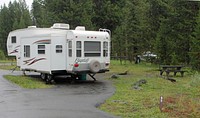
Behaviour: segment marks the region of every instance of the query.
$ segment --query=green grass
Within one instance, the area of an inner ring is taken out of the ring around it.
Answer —
[[[0,69],[5,70],[12,70],[17,66],[15,65],[0,65]],[[16,70],[19,70],[19,68],[16,68]]]
[[[40,78],[36,78],[25,76],[20,76],[8,75],[4,75],[4,79],[5,78],[11,82],[16,84],[23,88],[32,89],[46,88],[50,88],[54,85],[46,85],[44,81],[43,83],[42,79],[41,81]]]
[[[44,81],[40,80],[40,78],[36,78],[25,76],[19,76],[9,75],[5,75],[4,78],[5,78],[11,82],[16,84],[23,88],[31,89],[46,88],[50,88],[54,85],[46,85]],[[0,69],[7,70],[11,70],[15,68],[16,67],[16,63],[12,62],[14,61],[4,60],[0,60]],[[14,63],[10,65],[5,64],[8,63]],[[19,70],[19,68],[16,68],[16,70]]]
[[[0,63],[16,63],[16,61],[14,60],[0,60]]]
[[[0,60],[0,69],[7,70],[11,70],[15,68],[16,66],[16,61],[6,60]],[[19,68],[16,68],[16,70],[19,70]],[[8,65],[9,64],[11,65]]]
[[[108,112],[117,116],[120,116],[124,118],[141,118],[139,117],[148,118],[157,118],[180,117],[190,117],[194,118],[200,115],[200,89],[199,82],[200,74],[196,74],[191,76],[186,73],[184,77],[172,77],[178,82],[173,83],[160,77],[159,75],[159,71],[155,71],[158,69],[158,66],[146,63],[138,64],[139,65],[131,64],[127,63],[126,65],[121,65],[116,61],[111,61],[111,73],[116,73],[123,72],[126,70],[130,71],[128,76],[122,76],[118,79],[110,79],[113,83],[116,90],[115,94],[104,103],[100,107],[101,110]],[[147,80],[147,84],[141,85],[142,90],[137,90],[133,89],[133,84],[141,79]],[[163,112],[161,112],[159,108],[160,100],[160,96],[164,96],[164,101]]]

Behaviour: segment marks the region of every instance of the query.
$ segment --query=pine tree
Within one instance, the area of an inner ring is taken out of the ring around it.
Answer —
[[[117,4],[120,9],[118,13],[118,16],[120,20],[119,22],[120,22],[114,31],[113,43],[113,51],[115,56],[125,57],[128,58],[129,61],[132,62],[134,61],[136,57],[146,50],[148,50],[149,44],[149,38],[148,40],[149,35],[148,33],[149,27],[149,23],[147,22],[148,20],[147,13],[149,6],[145,1],[130,1],[126,0],[128,1],[118,1]]]
[[[1,44],[0,49],[2,49],[5,53],[6,51],[6,43],[7,37],[10,31],[21,28],[24,28],[32,24],[32,23],[28,8],[25,2],[25,0],[19,0],[19,2],[15,1],[12,3],[11,1],[8,6],[8,7],[4,5],[5,6],[1,7],[0,14],[0,42]]]
[[[200,9],[198,15],[198,16],[196,20],[196,25],[194,33],[190,36],[192,36],[192,40],[190,44],[191,46],[190,59],[191,57],[191,64],[194,69],[200,70]],[[200,4],[196,4],[199,5],[200,5]]]
[[[9,20],[10,22],[9,18],[10,19],[8,6],[7,8],[5,5],[1,8],[0,13],[0,48],[5,54],[6,52],[6,42],[8,34],[10,31],[11,30],[9,26],[10,25],[9,22],[10,24]]]
[[[195,9],[196,5],[195,2],[183,1],[175,1],[171,0],[171,1],[166,2],[166,9],[168,14],[163,18],[161,20],[161,24],[157,38],[157,42],[156,44],[157,48],[157,52],[159,55],[161,62],[162,63],[169,64],[173,62],[179,62],[176,64],[183,64],[181,63],[188,64],[190,61],[189,57],[190,45],[190,39],[191,41],[190,34],[193,32],[194,28],[195,18],[197,14],[197,10]],[[176,60],[171,60],[174,59]]]
[[[33,23],[35,26],[42,27],[49,27],[53,24],[51,22],[50,24],[50,19],[49,19],[50,17],[49,13],[46,8],[43,0],[34,0],[32,4],[32,8],[31,11]]]
[[[26,4],[25,0],[19,0],[19,2],[14,1],[14,2],[9,4],[10,17],[12,18],[12,21],[9,23],[12,24],[12,30],[18,29],[25,28],[28,26],[32,25],[32,21],[30,15],[28,7]]]
[[[121,0],[117,1],[113,0],[94,0],[94,7],[95,15],[93,19],[93,23],[95,23],[96,27],[106,28],[112,30],[110,31],[115,31],[113,30],[117,28],[116,27],[120,24],[120,19],[121,21],[120,16],[121,8],[120,8],[118,3],[122,1]]]
[[[173,38],[174,38],[174,41],[176,41],[176,45],[175,49],[174,49],[177,56],[177,60],[180,62],[184,63],[189,64],[190,60],[189,56],[190,48],[190,41],[192,40],[190,36],[194,30],[195,25],[195,19],[198,13],[199,6],[198,6],[197,2],[185,1],[175,1],[174,0],[173,5],[176,11],[176,15],[175,13],[174,18],[175,16],[174,20],[176,21],[176,25],[175,23],[173,29],[175,30]],[[174,22],[173,20],[172,22]]]
[[[86,26],[86,28],[91,30],[94,29],[95,29],[93,24],[92,19],[94,15],[95,14],[93,9],[94,5],[92,0],[85,0],[84,2],[82,1],[75,2],[75,4],[73,8],[75,12],[74,13],[75,22],[74,25],[81,25]]]

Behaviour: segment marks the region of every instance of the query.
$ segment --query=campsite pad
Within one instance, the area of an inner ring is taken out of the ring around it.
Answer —
[[[109,82],[102,79],[100,74],[97,82],[88,81],[71,84],[67,83],[60,83],[56,84],[56,87],[48,89],[23,89],[17,86],[12,84],[3,78],[2,76],[6,74],[11,74],[10,71],[6,71],[0,70],[0,84],[1,88],[0,93],[0,111],[1,117],[6,118],[44,118],[53,118],[57,117],[62,118],[80,118],[78,117],[85,118],[111,118],[115,117],[99,110],[94,106],[97,106],[114,93],[114,89]],[[38,73],[28,73],[26,74],[37,76],[39,77]],[[21,72],[15,72],[11,75],[17,75],[21,74]]]

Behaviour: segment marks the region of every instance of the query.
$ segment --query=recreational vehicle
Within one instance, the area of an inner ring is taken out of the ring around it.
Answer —
[[[33,71],[41,73],[41,78],[45,80],[48,83],[52,81],[56,75],[69,75],[72,77],[81,79],[87,74],[91,76],[95,80],[94,75],[97,73],[103,73],[109,70],[110,60],[110,31],[106,29],[101,29],[98,31],[86,31],[84,26],[77,26],[74,31],[70,29],[68,24],[55,23],[51,28],[38,28],[35,26],[30,26],[24,29],[20,29],[10,32],[7,39],[7,51],[9,56],[16,56],[17,66],[23,71]]]

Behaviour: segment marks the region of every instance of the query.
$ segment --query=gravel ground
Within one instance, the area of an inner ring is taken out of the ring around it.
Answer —
[[[80,82],[72,84],[69,84],[63,81],[59,83],[54,87],[49,89],[24,89],[17,86],[9,82],[2,77],[6,74],[15,75],[19,75],[23,72],[17,72],[11,73],[11,71],[0,70],[0,87],[1,85],[0,94],[0,117],[3,118],[114,118],[116,117],[109,114],[99,110],[95,108],[114,93],[114,89],[111,84],[111,83],[107,81],[102,79],[105,75],[97,75],[97,80],[99,81],[94,82],[90,80],[84,82]],[[26,73],[34,77],[39,77],[38,73]]]

